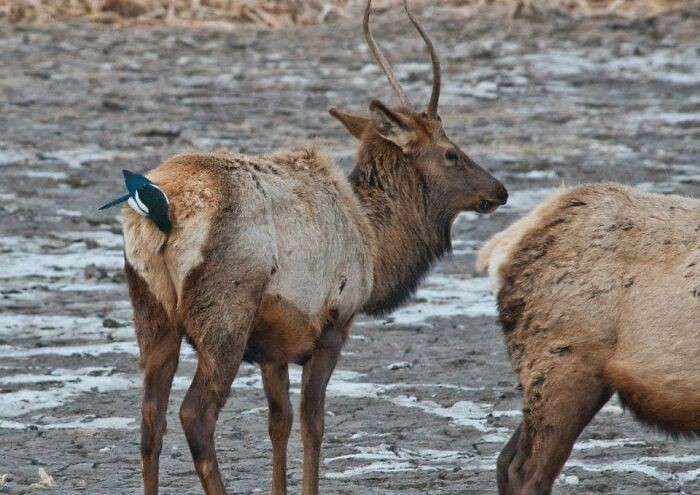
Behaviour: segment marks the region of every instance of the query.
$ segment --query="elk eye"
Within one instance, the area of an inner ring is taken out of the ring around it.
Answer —
[[[445,156],[447,160],[454,162],[456,162],[458,158],[458,156],[455,150],[453,149],[449,149],[445,152]]]

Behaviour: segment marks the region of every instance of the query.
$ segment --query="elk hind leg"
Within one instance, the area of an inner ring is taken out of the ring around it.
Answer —
[[[180,418],[199,478],[207,495],[218,495],[226,493],[215,450],[214,433],[219,414],[228,397],[232,383],[238,371],[252,327],[260,297],[257,291],[232,294],[225,301],[218,298],[210,299],[212,293],[202,289],[187,305],[185,310],[188,314],[185,330],[196,346],[198,357],[198,363],[194,378],[186,394],[180,410]]]
[[[551,493],[554,482],[564,465],[580,433],[612,395],[602,376],[602,363],[594,362],[574,356],[569,356],[546,367],[546,371],[532,376],[528,383],[524,383],[524,407],[523,418],[515,447],[509,442],[499,466],[499,494],[504,495],[545,495]],[[506,471],[505,460],[512,456]]]
[[[146,283],[127,262],[125,269],[129,290],[133,305],[136,334],[140,350],[140,363],[144,371],[144,386],[142,406],[141,439],[141,463],[145,495],[154,495],[158,493],[159,475],[159,459],[162,447],[162,441],[166,428],[166,413],[173,378],[178,366],[179,351],[182,339],[182,329],[171,320],[161,304],[150,291]]]
[[[517,452],[517,448],[522,428],[522,422],[517,428],[500,453],[497,460],[497,480],[499,491],[499,493],[504,493],[504,491],[508,485],[508,469],[514,458]]]

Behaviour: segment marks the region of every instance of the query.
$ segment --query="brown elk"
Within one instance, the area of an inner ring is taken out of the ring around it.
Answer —
[[[700,435],[700,250],[700,200],[646,193],[619,184],[601,183],[563,189],[486,244],[479,256],[478,267],[488,271],[497,288],[499,312],[510,357],[523,391],[523,419],[501,453],[497,462],[499,494],[548,494],[582,430],[616,391],[624,405],[643,421],[675,434]]]
[[[170,229],[167,233],[128,207],[123,212],[126,270],[144,376],[141,441],[142,469],[146,494],[158,492],[158,467],[168,399],[183,336],[193,344],[199,361],[179,414],[198,475],[207,494],[226,493],[214,449],[215,424],[242,359],[259,363],[269,407],[269,430],[273,453],[272,494],[286,494],[286,452],[292,421],[287,364],[303,364],[300,413],[304,452],[302,492],[307,495],[318,493],[319,456],[324,428],[324,393],[356,312],[378,314],[392,310],[410,295],[433,262],[450,249],[450,226],[458,213],[467,210],[489,213],[508,200],[504,186],[476,164],[445,136],[437,111],[440,86],[440,64],[430,40],[405,6],[407,13],[429,48],[433,67],[433,88],[427,112],[415,112],[369,31],[370,1],[364,14],[364,32],[373,53],[402,102],[396,109],[372,100],[368,117],[330,110],[359,141],[357,163],[347,180],[328,156],[315,149],[255,157],[227,152],[177,155],[147,174],[167,197]]]

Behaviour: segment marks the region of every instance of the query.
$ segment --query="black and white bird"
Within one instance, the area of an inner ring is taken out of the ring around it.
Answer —
[[[128,193],[98,208],[101,210],[109,208],[127,201],[130,207],[139,214],[148,218],[153,221],[160,230],[166,233],[170,232],[172,225],[170,221],[168,213],[169,203],[167,196],[159,187],[145,176],[125,170],[123,170],[125,183]]]

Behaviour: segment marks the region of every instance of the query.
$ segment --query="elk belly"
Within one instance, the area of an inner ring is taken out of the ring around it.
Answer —
[[[265,294],[262,298],[255,325],[246,349],[245,357],[247,361],[283,364],[292,362],[303,363],[313,351],[316,341],[332,317],[333,311],[323,310],[319,315],[309,316],[300,311],[294,304],[278,295],[271,295]]]

